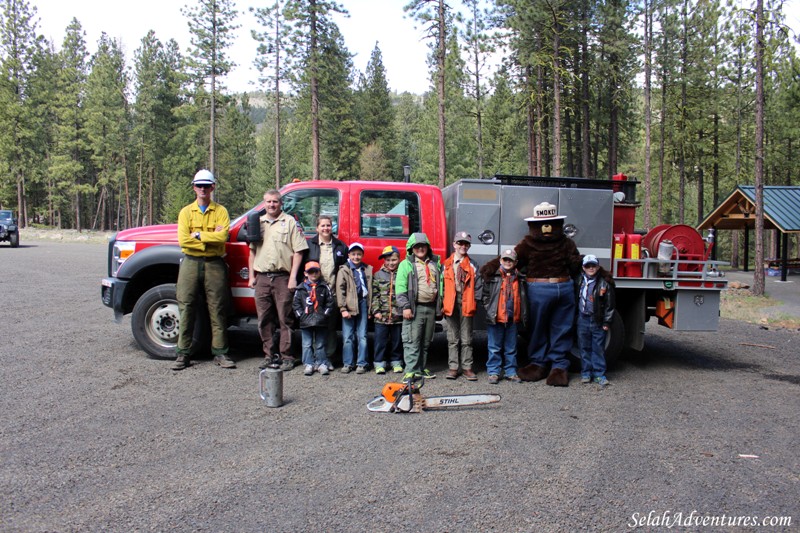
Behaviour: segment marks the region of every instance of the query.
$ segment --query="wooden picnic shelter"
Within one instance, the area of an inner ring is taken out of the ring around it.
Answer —
[[[782,238],[778,240],[778,254],[781,271],[781,281],[785,281],[789,267],[800,267],[800,258],[788,259],[788,239],[790,234],[800,234],[800,187],[790,186],[763,186],[764,229],[776,230],[780,232]],[[748,271],[749,255],[749,242],[750,230],[755,228],[755,186],[739,185],[723,202],[706,217],[698,227],[700,231],[709,229],[720,230],[744,230],[744,271]]]

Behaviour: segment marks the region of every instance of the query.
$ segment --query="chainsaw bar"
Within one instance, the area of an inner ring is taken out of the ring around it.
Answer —
[[[478,394],[445,396],[423,397],[417,393],[410,396],[406,394],[401,397],[395,402],[390,402],[383,396],[379,396],[368,402],[367,407],[369,411],[376,412],[419,412],[423,410],[434,410],[463,407],[485,405],[499,402],[502,397],[498,394]]]

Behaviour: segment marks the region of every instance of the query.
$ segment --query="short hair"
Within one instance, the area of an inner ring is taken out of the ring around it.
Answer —
[[[333,220],[331,216],[326,214],[322,214],[317,217],[316,223],[315,227],[319,225],[322,220],[327,220],[333,224]]]
[[[268,196],[277,196],[278,200],[282,202],[282,196],[280,192],[276,189],[273,188],[266,191],[264,195],[265,197]]]

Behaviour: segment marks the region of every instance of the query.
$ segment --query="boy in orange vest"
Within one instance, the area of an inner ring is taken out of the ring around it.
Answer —
[[[445,317],[448,343],[448,371],[446,379],[456,379],[460,371],[468,381],[476,381],[477,377],[472,368],[473,364],[472,347],[473,319],[476,309],[476,292],[480,293],[478,287],[477,265],[469,259],[468,253],[471,243],[471,235],[462,231],[456,233],[454,239],[454,253],[443,263],[443,313]]]
[[[524,327],[528,311],[525,280],[516,269],[517,257],[515,250],[507,249],[501,253],[499,268],[492,268],[497,264],[495,260],[484,266],[480,273],[483,280],[482,302],[486,311],[488,346],[487,370],[489,384],[499,384],[501,367],[507,380],[517,383],[522,380],[517,374],[517,343],[518,329]]]

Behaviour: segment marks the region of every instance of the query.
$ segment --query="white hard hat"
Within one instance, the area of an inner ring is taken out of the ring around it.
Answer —
[[[192,185],[213,185],[217,182],[214,176],[208,169],[200,169],[195,175],[192,181]]]

